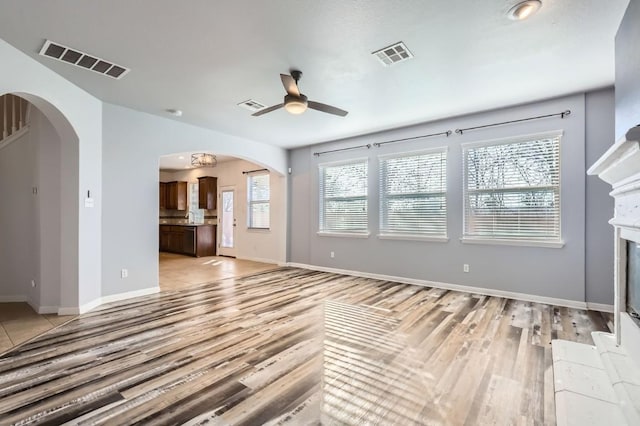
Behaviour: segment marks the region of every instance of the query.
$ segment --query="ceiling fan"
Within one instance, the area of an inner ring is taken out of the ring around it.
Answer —
[[[280,74],[281,80],[287,93],[284,98],[284,102],[261,110],[251,115],[258,116],[274,111],[283,107],[291,114],[301,114],[308,108],[327,113],[343,117],[347,115],[347,111],[325,104],[308,100],[307,96],[300,93],[298,86],[298,82],[302,76],[302,72],[297,70],[293,70],[290,75]]]

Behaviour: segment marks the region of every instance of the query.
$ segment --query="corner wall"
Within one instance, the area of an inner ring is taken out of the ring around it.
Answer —
[[[30,280],[35,279],[39,280],[39,270],[38,263],[36,198],[32,193],[31,189],[36,180],[37,166],[34,155],[37,150],[37,144],[32,136],[31,132],[27,132],[7,146],[0,150],[0,198],[3,202],[0,206],[0,271],[0,301],[6,302],[13,301],[28,301],[33,304],[39,304],[39,298],[35,291],[31,291]]]
[[[309,147],[292,150],[290,154],[292,171],[290,182],[291,212],[290,261],[295,263],[444,283],[579,302],[591,301],[610,304],[614,298],[597,284],[598,291],[592,300],[587,299],[585,268],[588,244],[585,238],[586,216],[586,180],[585,133],[586,107],[590,108],[589,116],[611,115],[607,101],[586,102],[584,93],[572,96],[460,117]],[[462,233],[462,158],[460,145],[464,143],[546,132],[563,129],[564,134],[561,144],[561,222],[564,247],[559,249],[549,248],[462,244],[460,240]],[[378,155],[436,147],[448,146],[447,183],[448,243],[415,241],[381,240],[376,237],[379,219],[378,180]],[[369,239],[318,237],[318,164],[361,157],[369,158]],[[314,157],[314,152],[403,138],[559,112],[567,109],[573,113],[566,119],[557,118],[531,121],[467,132],[463,134],[391,144],[378,148],[342,152]],[[590,195],[590,201],[606,210],[611,209],[613,201],[599,190]],[[600,250],[588,251],[595,259],[589,259],[593,267],[610,268],[606,259],[597,258]],[[606,233],[609,225],[594,218],[590,226]],[[470,264],[470,273],[463,273],[463,263]],[[611,91],[600,96],[611,98]],[[336,252],[333,260],[329,255],[330,251]]]
[[[640,70],[640,56],[638,48],[640,37],[640,0],[631,0],[616,35],[615,42],[615,125],[615,141],[620,138],[632,127],[640,124],[640,84],[638,83]]]
[[[614,270],[614,254],[612,249],[614,238],[614,228],[607,223],[614,216],[614,205],[613,198],[609,196],[610,186],[596,176],[586,176],[586,253],[585,258],[586,300],[590,302],[612,305],[614,298],[614,288],[613,284]],[[587,170],[610,147],[614,133],[614,93],[612,89],[591,92],[586,94],[586,135],[585,152]]]

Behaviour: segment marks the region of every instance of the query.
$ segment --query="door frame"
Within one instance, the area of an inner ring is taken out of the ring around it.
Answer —
[[[217,255],[221,256],[236,257],[237,255],[237,200],[237,193],[235,185],[229,185],[225,186],[218,187],[218,196],[219,198],[217,206],[218,220],[218,227],[217,238],[218,244],[217,251]],[[233,192],[233,247],[222,247],[222,235],[223,229],[222,222],[224,214],[223,197],[224,192]]]

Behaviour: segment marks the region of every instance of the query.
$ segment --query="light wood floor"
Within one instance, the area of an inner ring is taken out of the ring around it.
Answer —
[[[0,424],[197,424],[217,425],[290,424],[377,424],[476,425],[554,424],[554,411],[550,340],[556,338],[591,343],[590,331],[606,330],[611,319],[598,313],[291,268],[280,268],[240,278],[229,278],[210,283],[188,285],[177,278],[161,293],[107,306],[80,317],[0,357]]]
[[[196,258],[174,254],[161,252],[159,256],[159,278],[161,291],[185,288],[194,284],[205,283],[224,278],[236,277],[277,268],[275,265],[225,257],[214,257]],[[0,303],[0,354],[18,345],[58,326],[74,318],[76,316],[59,316],[55,314],[37,314],[27,302],[12,302],[10,303]]]

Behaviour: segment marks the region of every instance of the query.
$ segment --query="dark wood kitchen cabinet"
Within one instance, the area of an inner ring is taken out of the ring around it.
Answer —
[[[176,210],[183,211],[187,210],[187,181],[174,181],[165,183],[165,208],[171,210]],[[160,196],[162,200],[162,182],[160,188]]]
[[[199,209],[216,210],[217,192],[217,177],[209,177],[207,176],[198,178],[199,184]]]
[[[207,256],[214,256],[216,247],[215,238],[216,240],[216,225],[160,225],[160,251],[181,254],[198,257]]]
[[[166,209],[167,197],[167,184],[163,182],[159,182],[159,205],[160,209]]]

